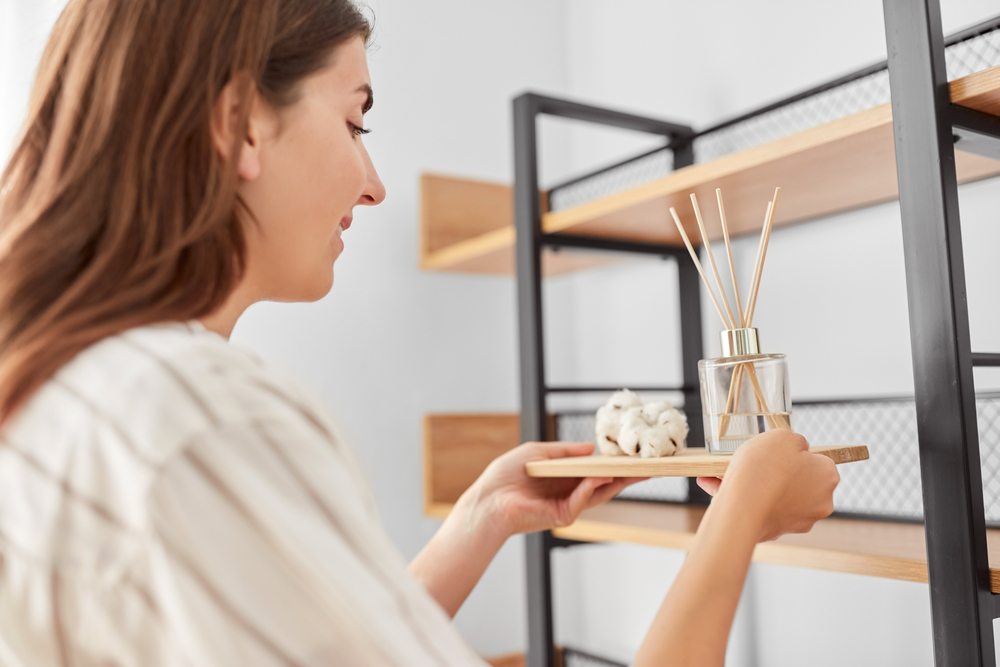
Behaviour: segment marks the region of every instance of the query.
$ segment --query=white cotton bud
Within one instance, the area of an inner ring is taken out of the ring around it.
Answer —
[[[622,389],[613,393],[605,405],[622,410],[634,407],[641,407],[642,403],[637,394],[627,389]]]
[[[625,455],[617,444],[617,439],[620,429],[621,411],[607,406],[603,406],[597,411],[596,420],[596,443],[601,454],[608,456],[620,456]]]
[[[669,428],[671,437],[677,444],[679,449],[684,447],[686,438],[689,432],[687,418],[685,414],[675,409],[671,409],[662,413],[657,420],[658,426],[665,426]]]
[[[645,404],[642,411],[644,420],[650,425],[656,425],[658,417],[665,411],[672,409],[672,404],[667,401],[654,401]]]
[[[640,455],[644,458],[652,458],[670,456],[680,449],[679,443],[674,440],[672,436],[673,426],[653,426],[644,430],[640,436],[639,442],[640,446]]]
[[[602,435],[597,437],[597,446],[600,453],[605,456],[625,456],[625,454],[616,443],[611,440],[607,435]]]
[[[637,406],[625,411],[622,417],[620,429],[617,440],[619,448],[626,454],[632,456],[638,455],[639,451],[639,438],[641,433],[648,428],[648,426],[642,416],[642,412],[641,407]]]

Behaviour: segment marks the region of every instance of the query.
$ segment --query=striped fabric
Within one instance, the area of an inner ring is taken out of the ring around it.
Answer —
[[[298,387],[197,324],[172,324],[138,328],[98,343],[67,364],[0,433],[0,666],[142,666],[483,665],[457,634],[444,612],[406,571],[406,565],[381,528],[374,503],[353,458],[317,404]]]

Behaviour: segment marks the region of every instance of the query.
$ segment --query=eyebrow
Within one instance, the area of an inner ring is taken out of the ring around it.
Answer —
[[[366,83],[359,87],[356,91],[356,93],[363,92],[367,94],[367,98],[363,106],[362,111],[363,114],[367,113],[373,106],[373,91],[370,85]]]

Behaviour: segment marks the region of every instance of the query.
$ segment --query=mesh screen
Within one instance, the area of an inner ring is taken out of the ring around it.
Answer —
[[[696,163],[707,162],[821,125],[890,101],[888,71],[883,69],[797,101],[786,104],[770,111],[756,114],[742,121],[701,134],[695,139],[694,150]],[[566,186],[553,188],[550,192],[550,210],[566,209],[667,176],[673,169],[672,152],[667,148],[627,162],[619,166]],[[1000,28],[946,47],[945,55],[949,79],[956,79],[1000,64]]]
[[[814,445],[867,445],[871,459],[865,462],[840,466],[841,482],[834,495],[836,511],[893,518],[922,519],[922,500],[916,426],[915,404],[912,399],[799,403],[793,407],[792,426]],[[1000,393],[977,396],[977,410],[986,520],[992,525],[1000,525]],[[687,497],[687,481],[683,478],[654,478],[625,489],[619,498],[665,502],[685,501]],[[594,415],[577,413],[557,416],[558,438],[575,441],[588,440],[594,438]]]

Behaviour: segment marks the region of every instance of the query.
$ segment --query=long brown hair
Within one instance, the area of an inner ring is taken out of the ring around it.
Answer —
[[[240,130],[229,160],[223,160],[213,146],[210,123],[213,106],[226,83],[239,81],[243,127],[254,94],[279,107],[295,102],[298,81],[325,66],[337,46],[358,34],[368,40],[371,26],[350,0],[70,0],[56,23],[40,63],[23,132],[0,179],[0,424],[70,358],[100,339],[146,323],[193,320],[217,309],[237,284],[244,269],[243,213],[236,192]]]

